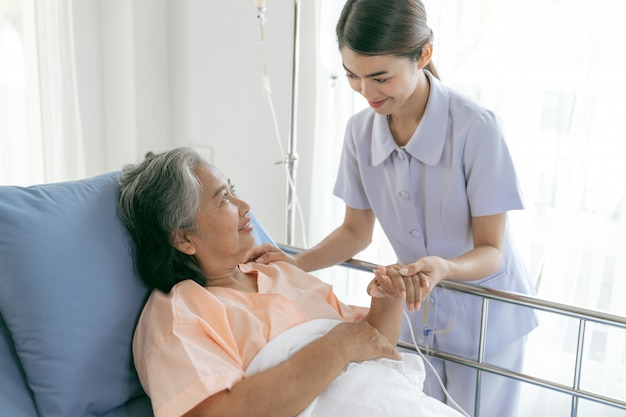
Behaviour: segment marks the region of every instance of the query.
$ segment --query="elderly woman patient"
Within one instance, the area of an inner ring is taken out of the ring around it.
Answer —
[[[179,148],[159,154],[148,154],[142,162],[125,166],[120,177],[120,214],[135,243],[134,256],[138,273],[153,290],[143,310],[135,331],[133,346],[134,360],[142,385],[149,396],[156,416],[329,416],[333,415],[460,416],[456,411],[422,393],[423,363],[416,355],[399,355],[395,349],[402,319],[403,297],[393,296],[393,284],[382,267],[377,270],[369,287],[372,298],[370,308],[345,305],[337,299],[329,285],[287,263],[278,262],[271,264],[242,263],[254,243],[249,215],[250,206],[238,196],[228,178],[189,148]]]

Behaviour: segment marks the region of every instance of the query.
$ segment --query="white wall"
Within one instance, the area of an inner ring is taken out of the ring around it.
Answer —
[[[98,3],[94,1],[74,1],[72,5],[72,11],[74,32],[81,35],[74,38],[76,75],[78,98],[82,110],[80,114],[83,135],[90,138],[89,145],[85,147],[85,167],[87,175],[95,175],[108,170],[104,159],[100,156],[105,153],[105,143],[103,98],[103,58],[101,46],[102,35],[100,21],[100,9]]]
[[[99,0],[101,33],[102,67],[102,97],[107,170],[119,169],[123,163],[139,159],[147,150],[161,150],[188,144],[210,149],[213,163],[228,175],[271,235],[280,242],[286,242],[286,174],[284,166],[274,164],[284,158],[278,147],[270,106],[262,88],[262,50],[255,4],[253,0],[234,0],[223,2],[199,0]],[[287,0],[267,0],[264,49],[273,102],[284,152],[288,150],[290,124],[294,3]],[[300,3],[300,78],[297,126],[297,150],[299,157],[297,176],[298,194],[306,217],[311,173],[314,96],[314,46],[313,28],[314,2]],[[300,235],[298,222],[296,245]]]
[[[286,0],[267,1],[264,48],[261,44],[259,25],[253,0],[241,0],[224,2],[183,0],[169,2],[171,59],[170,64],[171,102],[173,135],[176,145],[191,144],[209,147],[212,151],[213,161],[236,185],[241,195],[251,203],[252,209],[274,237],[284,242],[285,231],[286,179],[285,165],[275,165],[285,157],[279,150],[270,106],[262,88],[263,62],[263,49],[280,136],[285,154],[290,133],[290,120],[294,3]],[[309,154],[311,138],[298,135],[297,151],[301,155]],[[312,100],[301,100],[305,116],[311,117]],[[300,131],[310,132],[310,125],[299,117],[298,124]],[[306,162],[299,162],[299,177],[305,178]],[[306,181],[301,179],[298,184],[305,190]],[[313,20],[302,18],[301,24]],[[305,83],[313,89],[312,82]],[[310,93],[303,96],[313,97]]]
[[[169,75],[169,20],[166,0],[100,0],[101,47],[103,60],[103,73],[102,78],[103,94],[105,150],[108,169],[119,169],[122,164],[141,158],[146,151],[166,149],[172,147],[171,110]],[[79,4],[81,0],[74,0]]]

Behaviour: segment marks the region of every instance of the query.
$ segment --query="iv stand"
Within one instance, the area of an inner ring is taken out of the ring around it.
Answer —
[[[299,0],[294,0],[294,17],[292,65],[291,107],[290,122],[290,131],[287,154],[285,160],[287,171],[287,184],[286,243],[289,245],[294,245],[296,204],[297,203],[296,190],[296,175],[298,155],[296,151],[297,139],[297,94],[298,90],[297,86],[298,78],[299,52]]]

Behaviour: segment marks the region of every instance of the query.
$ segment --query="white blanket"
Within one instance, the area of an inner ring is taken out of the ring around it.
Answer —
[[[423,417],[463,417],[460,413],[437,400],[427,396],[422,391],[425,374],[424,364],[421,358],[414,354],[402,353],[402,362],[383,358],[375,360],[349,364],[342,372],[298,417],[330,417],[334,416],[349,417],[387,416],[400,417],[418,416]],[[304,323],[283,333],[275,338],[262,349],[253,360],[246,371],[249,376],[275,366],[287,359],[301,348],[326,333],[340,322],[334,320],[320,319]]]

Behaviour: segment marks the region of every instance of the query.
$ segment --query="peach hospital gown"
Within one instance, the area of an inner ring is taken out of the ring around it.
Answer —
[[[213,394],[232,387],[245,377],[245,370],[260,349],[273,338],[287,329],[312,319],[323,318],[356,321],[363,319],[369,310],[364,307],[342,305],[332,291],[332,287],[315,277],[287,263],[280,262],[268,265],[254,264],[239,265],[243,273],[257,275],[258,293],[248,293],[226,288],[212,287],[205,288],[190,279],[176,284],[168,294],[154,289],[145,306],[136,327],[133,343],[134,362],[143,388],[151,399],[155,417],[182,415]]]

